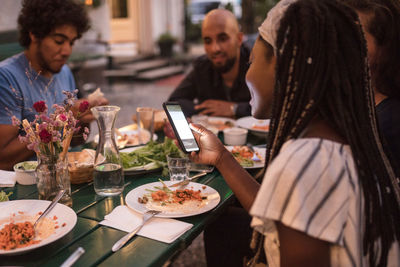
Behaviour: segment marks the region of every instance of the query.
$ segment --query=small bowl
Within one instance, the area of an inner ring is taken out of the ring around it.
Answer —
[[[223,130],[224,137],[224,141],[226,145],[234,145],[232,146],[239,145],[244,145],[246,142],[248,131],[247,129],[239,128],[236,127],[232,128],[228,128]]]
[[[15,164],[14,167],[13,166],[16,176],[16,180],[19,184],[24,185],[29,185],[36,184],[36,173],[35,171],[38,164],[37,161],[25,161]]]

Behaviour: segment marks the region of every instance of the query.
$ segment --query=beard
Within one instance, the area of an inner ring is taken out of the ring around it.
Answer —
[[[237,59],[236,55],[235,57],[229,58],[225,63],[225,64],[219,66],[213,65],[215,70],[218,72],[223,74],[229,72],[233,67]]]
[[[42,71],[45,72],[49,72],[53,74],[59,73],[61,70],[63,66],[63,65],[59,67],[52,67],[49,63],[44,56],[44,54],[42,51],[42,47],[43,46],[39,45],[39,49],[37,51],[37,55],[38,63],[41,68]]]

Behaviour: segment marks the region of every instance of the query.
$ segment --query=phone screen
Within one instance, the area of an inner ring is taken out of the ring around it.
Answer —
[[[179,104],[174,104],[164,103],[164,109],[166,110],[169,119],[180,144],[185,152],[200,151],[198,146],[191,130],[184,114]]]

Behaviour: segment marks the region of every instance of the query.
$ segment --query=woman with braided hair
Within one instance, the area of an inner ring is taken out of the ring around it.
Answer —
[[[400,266],[398,241],[400,237],[400,190],[391,166],[383,151],[376,123],[373,95],[370,85],[366,46],[357,14],[350,8],[335,0],[281,0],[269,13],[259,29],[259,37],[250,56],[251,63],[246,79],[251,95],[252,116],[263,119],[272,114],[267,147],[266,173],[261,185],[244,170],[211,132],[200,126],[191,124],[200,147],[200,152],[190,154],[191,159],[196,162],[216,165],[243,206],[253,216],[252,227],[264,237],[262,243],[270,266]],[[258,264],[257,257],[250,264]]]

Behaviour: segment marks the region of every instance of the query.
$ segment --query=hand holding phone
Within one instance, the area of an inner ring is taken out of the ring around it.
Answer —
[[[182,149],[185,153],[189,153],[193,151],[197,152],[199,149],[198,145],[188,123],[180,105],[176,102],[166,102],[162,104],[172,127],[174,131],[176,137]]]

